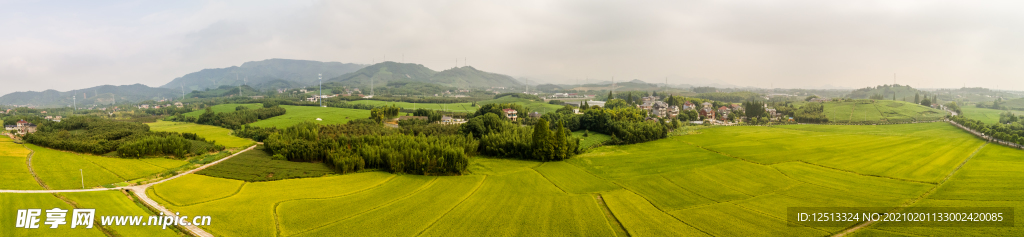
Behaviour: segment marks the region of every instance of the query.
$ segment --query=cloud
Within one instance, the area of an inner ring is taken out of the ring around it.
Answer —
[[[668,76],[671,83],[695,83],[717,81],[744,86],[807,88],[826,86],[862,87],[891,83],[894,72],[898,83],[922,87],[980,86],[1024,90],[1022,52],[1024,17],[1013,11],[1022,5],[1016,2],[905,1],[481,1],[440,0],[436,1],[323,1],[305,2],[219,1],[54,5],[31,2],[0,3],[0,30],[9,34],[0,35],[0,78],[6,86],[0,88],[0,94],[16,91],[53,89],[67,90],[105,84],[143,84],[158,86],[184,74],[206,68],[230,67],[248,61],[279,58],[365,63],[387,60],[419,63],[438,70],[468,63],[482,70],[535,79],[571,83],[581,78],[662,81]]]

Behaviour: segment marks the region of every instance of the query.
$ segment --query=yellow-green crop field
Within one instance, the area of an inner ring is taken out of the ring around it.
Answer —
[[[471,161],[469,174],[458,176],[428,176],[392,174],[378,171],[259,182],[251,182],[193,174],[153,186],[147,194],[170,209],[189,216],[212,215],[213,225],[201,227],[217,236],[611,236],[755,236],[829,236],[845,231],[848,227],[789,226],[786,221],[787,207],[822,207],[979,206],[1016,207],[1016,214],[1024,214],[1024,151],[986,143],[944,122],[894,125],[792,125],[769,127],[710,127],[693,134],[638,144],[601,147],[563,162],[541,162],[477,157]],[[1016,219],[1017,227],[987,228],[953,228],[893,227],[878,223],[858,230],[850,236],[1020,236],[1024,231],[1024,220]],[[79,198],[85,203],[118,198],[119,192],[109,192]],[[127,205],[119,201],[105,205]]]
[[[370,116],[370,110],[308,106],[297,106],[281,105],[281,107],[286,109],[286,114],[259,121],[250,124],[248,125],[259,127],[268,127],[285,128],[307,121],[322,124],[342,124],[351,120],[369,118]],[[318,117],[322,121],[316,121]]]
[[[0,214],[0,222],[3,226],[0,229],[0,236],[94,236],[98,237],[107,236],[98,228],[87,229],[80,226],[76,228],[72,229],[70,224],[60,225],[55,229],[51,229],[49,225],[44,225],[45,217],[44,213],[37,229],[15,228],[15,224],[18,210],[29,209],[43,209],[47,210],[57,208],[68,210],[74,209],[73,207],[50,193],[0,193]]]
[[[29,171],[27,163],[27,158],[31,151],[27,149],[21,144],[14,143],[8,136],[0,136],[0,190],[6,189],[9,190],[25,190],[42,189],[34,179]]]
[[[947,114],[946,112],[908,102],[887,100],[858,100],[851,102],[828,102],[824,103],[824,112],[830,122],[849,123],[881,122],[896,123],[920,121],[932,121],[939,120]]]
[[[158,121],[154,123],[147,123],[152,131],[178,132],[181,133],[194,133],[204,138],[208,141],[213,141],[217,144],[227,147],[248,147],[255,143],[254,141],[248,139],[231,136],[232,130],[215,126],[183,122]]]
[[[131,159],[104,157],[85,154],[78,154],[60,151],[33,145],[26,145],[35,152],[32,159],[32,165],[35,172],[44,183],[52,189],[81,189],[84,176],[84,188],[89,188],[141,178],[169,169],[155,164],[176,167],[186,164],[188,161],[162,158]]]
[[[91,209],[96,209],[95,217],[102,223],[101,216],[143,216],[142,222],[147,222],[149,216],[159,214],[147,211],[145,206],[133,202],[130,197],[120,191],[97,191],[95,192],[86,192],[66,193],[60,194],[72,201],[80,208]],[[108,226],[111,230],[121,236],[144,236],[163,237],[184,236],[184,234],[176,232],[173,228],[169,228],[165,229],[161,226],[136,226],[118,225],[114,224]]]

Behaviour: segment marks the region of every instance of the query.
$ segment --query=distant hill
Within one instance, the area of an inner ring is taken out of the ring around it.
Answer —
[[[325,80],[358,70],[366,66],[357,64],[334,62],[324,62],[305,60],[277,59],[268,59],[261,61],[246,62],[239,66],[234,66],[226,68],[206,69],[191,73],[175,79],[160,88],[180,89],[183,85],[186,92],[196,90],[213,89],[225,85],[237,86],[242,84],[245,78],[245,84],[257,89],[266,89],[295,88],[317,84],[317,74],[322,73]]]
[[[119,103],[128,102],[136,102],[148,100],[173,99],[181,97],[181,91],[164,88],[155,88],[140,84],[124,85],[120,86],[106,85],[83,89],[61,92],[54,90],[48,90],[40,92],[15,92],[0,97],[0,104],[11,105],[21,105],[41,107],[59,107],[72,106],[73,101],[77,101],[79,108],[91,105],[103,105],[112,104],[115,100]],[[75,98],[71,98],[74,94]]]
[[[895,92],[895,99],[901,101],[905,98],[909,101],[913,102],[916,94],[923,96],[927,94],[931,95],[932,93],[921,91],[906,85],[900,85],[882,85],[873,87],[869,87],[853,90],[848,96],[849,98],[858,99],[867,99],[876,94],[880,95],[887,100],[892,100]]]
[[[505,75],[481,71],[470,66],[453,68],[439,72],[430,69],[420,64],[398,63],[389,61],[368,66],[357,71],[332,78],[329,82],[335,85],[348,86],[362,88],[370,88],[371,78],[375,87],[385,86],[392,82],[409,82],[432,83],[461,88],[475,88],[497,86],[515,86],[520,84],[511,77]]]

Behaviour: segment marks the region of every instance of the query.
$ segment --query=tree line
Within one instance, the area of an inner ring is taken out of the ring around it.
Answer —
[[[1019,144],[1024,144],[1024,126],[1020,120],[1016,120],[1013,122],[1006,124],[1001,123],[997,124],[986,124],[979,120],[970,119],[960,115],[956,116],[951,116],[949,119],[971,129],[977,131],[994,138]],[[1001,122],[1007,120],[1006,115],[1001,114]],[[1013,116],[1012,114],[1007,116]],[[1020,119],[1024,119],[1024,118],[1017,118]]]
[[[30,143],[61,150],[95,154],[99,155],[116,151],[120,157],[137,157],[161,155],[170,155],[182,158],[192,154],[200,154],[204,152],[223,150],[224,146],[216,145],[193,133],[155,132],[149,131],[149,126],[141,123],[110,120],[93,116],[74,116],[63,119],[60,123],[47,123],[37,128],[37,132],[26,135],[25,140]],[[204,150],[194,148],[209,148]]]
[[[275,155],[292,161],[323,162],[342,173],[356,172],[366,169],[382,169],[390,172],[429,175],[449,175],[465,173],[469,162],[469,157],[475,153],[479,143],[470,136],[438,134],[430,136],[424,134],[414,135],[403,133],[399,130],[384,128],[378,124],[354,123],[338,125],[320,125],[310,122],[304,122],[271,135],[264,141],[268,151]]]

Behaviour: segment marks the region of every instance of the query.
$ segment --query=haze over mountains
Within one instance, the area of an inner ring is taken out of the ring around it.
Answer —
[[[390,82],[412,82],[433,83],[464,88],[478,88],[494,86],[516,86],[521,85],[510,76],[481,71],[469,66],[452,68],[438,72],[419,64],[388,62],[366,65],[348,63],[282,59],[266,59],[268,60],[246,62],[241,65],[224,68],[205,69],[176,78],[161,87],[155,88],[140,84],[116,86],[106,85],[76,90],[61,92],[55,90],[20,92],[16,92],[0,96],[0,104],[45,107],[58,107],[71,106],[76,98],[79,106],[98,104],[110,104],[116,101],[129,102],[180,98],[182,93],[212,89],[226,85],[235,86],[245,84],[252,88],[261,90],[305,87],[317,84],[317,74],[322,73],[324,83],[334,83],[342,86],[369,87],[371,77],[377,86],[385,86]]]
[[[432,83],[463,88],[501,87],[520,86],[521,84],[510,76],[481,71],[469,66],[452,68],[437,72],[420,64],[398,63],[388,61],[363,68],[357,71],[333,78],[327,82],[348,86],[369,87],[371,77],[375,85],[382,86],[390,82],[413,82]]]
[[[266,59],[268,60],[246,62],[239,66],[234,66],[226,68],[204,69],[197,72],[190,73],[175,79],[160,88],[178,89],[184,87],[186,93],[193,90],[201,90],[209,88],[216,88],[223,85],[240,85],[245,84],[257,89],[268,88],[293,88],[315,84],[318,79],[318,74],[323,74],[323,80],[335,77],[358,70],[366,66],[358,64],[334,62],[324,62],[305,60],[277,59]]]

